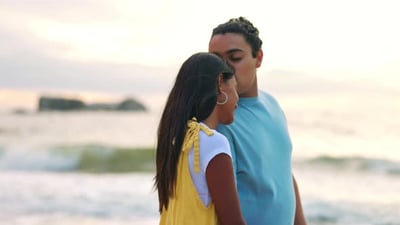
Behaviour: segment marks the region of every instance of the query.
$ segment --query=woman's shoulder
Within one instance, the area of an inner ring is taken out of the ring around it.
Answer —
[[[203,136],[210,140],[217,142],[223,142],[227,141],[227,139],[223,134],[216,130],[212,129],[211,128],[212,134],[213,135],[208,135],[204,132],[201,132],[201,136]]]
[[[201,132],[200,135],[200,141],[212,148],[223,147],[229,146],[229,143],[226,137],[221,133],[216,130],[214,130],[212,129],[213,134],[212,135],[208,135],[204,132]]]

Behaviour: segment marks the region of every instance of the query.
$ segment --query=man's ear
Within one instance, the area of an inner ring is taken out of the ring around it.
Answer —
[[[259,68],[261,66],[263,58],[263,53],[262,49],[259,49],[259,50],[256,56],[256,68]]]
[[[218,75],[217,84],[217,92],[220,93],[221,93],[222,90],[223,76],[224,75],[220,74]]]

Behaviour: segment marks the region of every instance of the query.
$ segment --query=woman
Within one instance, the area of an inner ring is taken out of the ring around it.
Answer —
[[[193,224],[199,225],[203,224],[240,225],[245,224],[241,212],[235,183],[231,156],[229,144],[226,138],[215,130],[219,123],[226,124],[232,123],[234,118],[234,110],[237,106],[238,96],[236,90],[236,81],[232,69],[219,57],[210,53],[196,53],[187,59],[180,68],[174,85],[170,93],[162,115],[158,130],[158,138],[156,150],[156,161],[157,173],[155,177],[155,186],[158,192],[159,202],[159,210],[161,214],[160,224],[188,225]]]

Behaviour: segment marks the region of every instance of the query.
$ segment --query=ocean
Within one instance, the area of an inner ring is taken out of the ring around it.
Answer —
[[[158,108],[145,112],[34,112],[16,113],[5,111],[0,113],[0,220],[2,225],[79,225],[126,224],[151,225],[158,224],[157,197],[153,187],[154,163],[153,159],[157,125],[160,115],[160,103]],[[377,92],[369,89],[361,92],[354,90],[345,93],[328,91],[318,94],[299,92],[288,94],[276,91],[276,95],[287,117],[293,144],[293,171],[299,186],[305,215],[310,225],[400,225],[400,116],[399,92]]]

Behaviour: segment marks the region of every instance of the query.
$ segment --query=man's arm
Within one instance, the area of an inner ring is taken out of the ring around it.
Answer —
[[[296,205],[295,218],[294,225],[307,225],[306,219],[305,219],[302,206],[301,200],[298,188],[297,183],[294,176],[292,176],[293,178],[293,182],[295,194],[296,200]]]

